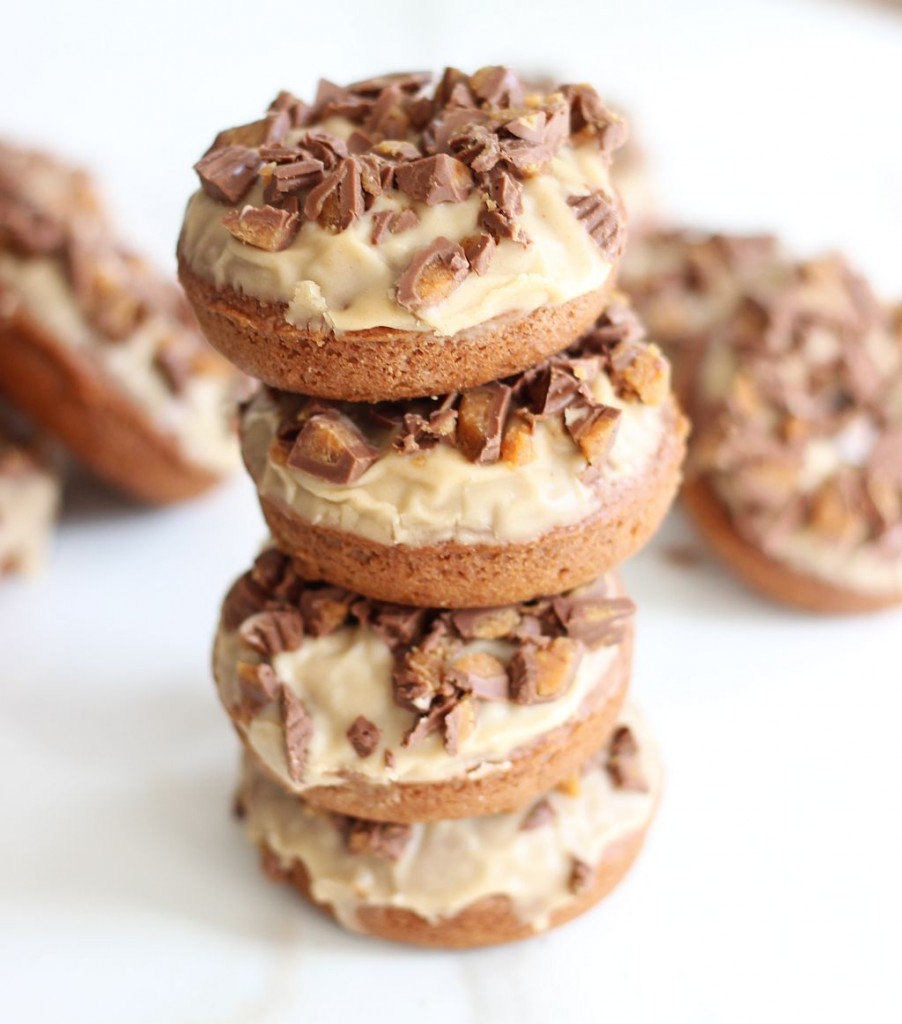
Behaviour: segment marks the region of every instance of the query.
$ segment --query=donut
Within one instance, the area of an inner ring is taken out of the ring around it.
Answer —
[[[244,763],[236,804],[251,841],[260,848],[263,868],[272,881],[286,882],[348,929],[384,939],[430,947],[469,948],[528,938],[571,919],[593,906],[622,880],[639,852],[655,810],[660,787],[660,771],[653,748],[635,711],[627,710],[603,748],[596,750],[566,786],[553,788],[513,811],[485,816],[411,824],[367,821],[317,810],[283,792],[248,759]]]
[[[187,498],[210,488],[239,465],[232,410],[242,385],[240,376],[206,344],[179,289],[118,243],[88,176],[46,155],[0,144],[0,393],[64,445],[84,465],[131,496],[156,504]]]
[[[631,667],[633,606],[617,580],[609,577],[555,598],[491,608],[447,611],[375,602],[340,588],[301,579],[287,556],[272,547],[259,555],[252,569],[237,580],[226,597],[214,648],[214,673],[219,695],[246,749],[279,786],[316,807],[367,818],[403,822],[462,817],[511,809],[570,775],[609,735],[626,693]]]
[[[262,389],[241,414],[242,451],[277,545],[292,553],[308,578],[320,578],[381,600],[435,607],[489,606],[523,600],[576,587],[611,569],[638,550],[660,524],[678,485],[687,428],[670,392],[668,366],[655,347],[642,341],[642,329],[626,304],[616,301],[587,334],[564,352],[521,374],[440,398],[374,405],[334,402]]]
[[[374,402],[449,393],[514,374],[569,346],[604,310],[626,237],[625,216],[610,177],[610,156],[626,137],[625,126],[589,85],[563,85],[552,91],[528,89],[509,68],[485,67],[470,75],[449,67],[435,84],[427,73],[394,73],[343,87],[322,80],[312,106],[283,91],[260,120],[221,132],[195,167],[201,186],[188,203],[178,247],[180,279],[210,342],[241,369],[277,389],[346,401]]]
[[[785,264],[781,275],[746,292],[710,335],[697,364],[690,405],[694,425],[684,506],[728,567],[758,590],[784,603],[824,613],[866,611],[902,601],[902,316],[877,300],[866,282],[837,255]]]

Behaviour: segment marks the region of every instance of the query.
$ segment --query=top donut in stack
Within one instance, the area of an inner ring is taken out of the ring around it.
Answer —
[[[180,278],[210,341],[239,367],[277,389],[343,401],[374,402],[446,394],[516,374],[569,347],[606,308],[625,240],[625,214],[610,181],[611,155],[626,137],[624,124],[587,85],[565,85],[550,93],[531,92],[508,68],[486,67],[469,76],[449,68],[435,85],[421,72],[387,75],[343,88],[323,80],[312,106],[281,92],[261,120],[221,132],[196,167],[202,186],[189,202],[179,246]]]

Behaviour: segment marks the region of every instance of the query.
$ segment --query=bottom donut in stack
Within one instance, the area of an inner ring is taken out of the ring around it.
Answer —
[[[270,874],[289,881],[348,927],[400,941],[459,947],[483,945],[524,937],[567,920],[593,904],[619,881],[637,853],[656,802],[658,772],[642,729],[624,705],[631,669],[634,606],[613,573],[561,595],[501,607],[459,610],[416,608],[382,602],[302,577],[297,563],[274,547],[266,549],[226,595],[214,653],[214,672],[220,696],[246,749],[239,802]]]
[[[593,906],[622,880],[639,852],[657,803],[661,779],[655,753],[634,710],[625,710],[609,740],[569,781],[507,813],[413,824],[377,822],[317,810],[281,789],[245,757],[236,804],[251,840],[260,848],[264,870],[271,879],[292,884],[305,898],[329,912],[347,929],[395,941],[446,948],[470,948],[525,938],[564,923]]]

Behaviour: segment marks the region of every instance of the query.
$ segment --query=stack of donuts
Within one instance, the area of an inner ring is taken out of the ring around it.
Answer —
[[[624,125],[586,84],[533,91],[506,68],[486,67],[473,74],[393,74],[343,87],[323,80],[312,105],[281,92],[260,120],[221,132],[196,166],[201,186],[188,204],[178,250],[181,281],[211,344],[265,386],[241,410],[242,450],[273,538],[225,596],[213,657],[217,688],[245,749],[236,806],[267,870],[356,931],[425,945],[470,947],[525,937],[571,918],[599,900],[625,874],[640,848],[657,801],[659,770],[642,722],[625,701],[631,673],[634,607],[615,572],[657,529],[679,483],[687,429],[670,389],[668,366],[614,285],[625,238],[625,215],[610,179],[612,156],[625,137]]]

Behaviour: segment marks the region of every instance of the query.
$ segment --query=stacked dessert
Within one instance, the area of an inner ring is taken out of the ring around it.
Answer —
[[[512,71],[492,66],[469,76],[449,68],[433,89],[426,74],[394,74],[344,88],[323,81],[312,107],[283,92],[260,121],[222,132],[196,167],[202,186],[189,204],[179,246],[180,277],[212,344],[267,385],[242,410],[242,446],[274,539],[226,596],[213,659],[218,691],[246,750],[237,803],[270,876],[290,883],[349,927],[393,939],[431,945],[474,946],[523,937],[579,914],[613,887],[637,854],[656,803],[659,772],[638,717],[624,703],[630,678],[634,608],[613,570],[655,532],[678,483],[686,427],[669,390],[669,368],[613,286],[624,238],[624,215],[610,181],[610,160],[625,131],[588,85],[529,95]]]

